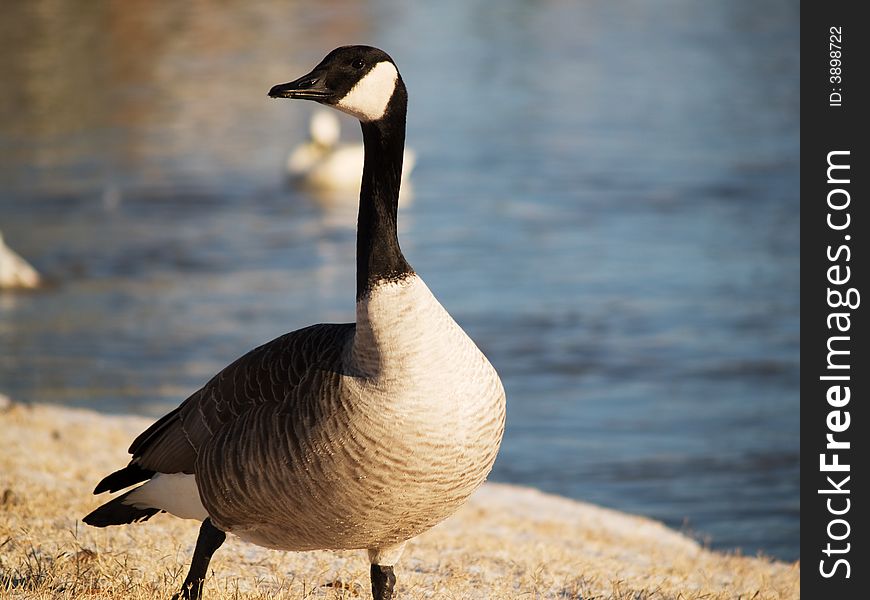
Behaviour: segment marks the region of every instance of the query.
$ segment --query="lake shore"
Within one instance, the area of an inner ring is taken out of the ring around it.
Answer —
[[[455,516],[410,542],[397,568],[397,599],[434,598],[652,600],[799,599],[800,565],[709,551],[695,541],[652,520],[515,486],[486,483]],[[141,417],[103,415],[91,411],[53,406],[0,404],[0,598],[170,598],[185,577],[199,524],[159,514],[146,523],[98,530],[80,523],[81,517],[106,499],[90,495],[100,477],[126,464],[128,443],[152,421]],[[205,599],[302,598],[370,598],[367,560],[363,551],[287,553],[258,548],[230,537],[213,559],[204,594]]]

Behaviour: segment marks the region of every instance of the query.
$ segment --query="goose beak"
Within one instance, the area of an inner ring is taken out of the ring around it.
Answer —
[[[321,102],[325,102],[334,95],[325,83],[325,74],[316,70],[292,82],[276,85],[270,89],[268,95],[272,98],[306,99]]]

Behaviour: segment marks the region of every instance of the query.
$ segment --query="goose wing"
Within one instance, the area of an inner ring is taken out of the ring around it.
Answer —
[[[324,375],[337,373],[340,369],[343,348],[353,334],[355,324],[318,324],[283,335],[250,351],[226,367],[178,407],[158,420],[135,439],[129,448],[132,458],[128,466],[108,476],[98,484],[95,493],[118,490],[150,478],[156,473],[193,473],[197,454],[222,427],[265,404],[274,405],[275,411],[297,413],[304,411],[307,399],[314,401],[321,392]]]

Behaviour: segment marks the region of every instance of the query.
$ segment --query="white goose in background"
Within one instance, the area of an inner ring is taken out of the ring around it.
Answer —
[[[321,191],[352,192],[356,195],[359,191],[364,161],[364,145],[357,143],[339,143],[341,126],[338,117],[331,111],[321,109],[315,111],[312,115],[309,127],[310,139],[296,147],[289,155],[287,161],[287,170],[293,180]],[[413,150],[404,148],[402,173],[403,183],[407,186],[408,180],[416,161],[416,156]],[[401,201],[407,200],[403,192]]]
[[[190,569],[177,598],[200,598],[209,560],[229,532],[258,545],[282,550],[367,549],[374,600],[392,599],[395,577],[393,568],[408,541],[453,514],[484,481],[495,460],[504,430],[505,394],[499,377],[484,355],[444,309],[404,258],[398,242],[396,225],[405,133],[407,90],[392,59],[381,50],[366,46],[345,46],[332,51],[308,75],[270,89],[270,97],[309,99],[355,116],[361,122],[365,151],[358,215],[356,323],[315,325],[286,334],[239,357],[180,405],[133,440],[129,465],[103,478],[94,493],[122,490],[141,483],[88,514],[83,521],[97,527],[146,520],[161,511],[202,522]]]
[[[26,288],[30,289],[38,287],[41,283],[41,278],[39,274],[30,264],[14,251],[6,245],[1,231],[0,234],[0,289],[11,288]]]

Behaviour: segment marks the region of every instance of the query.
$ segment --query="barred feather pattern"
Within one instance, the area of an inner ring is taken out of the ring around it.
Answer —
[[[501,382],[488,360],[441,306],[421,279],[413,274],[398,281],[382,282],[357,303],[357,324],[314,326],[288,334],[256,349],[229,366],[182,406],[174,420],[155,436],[169,440],[181,434],[192,450],[199,496],[216,526],[258,545],[285,550],[386,548],[414,537],[452,514],[485,479],[495,460],[504,428],[505,397]],[[162,472],[160,461],[178,462],[149,443],[134,460],[146,468]]]

